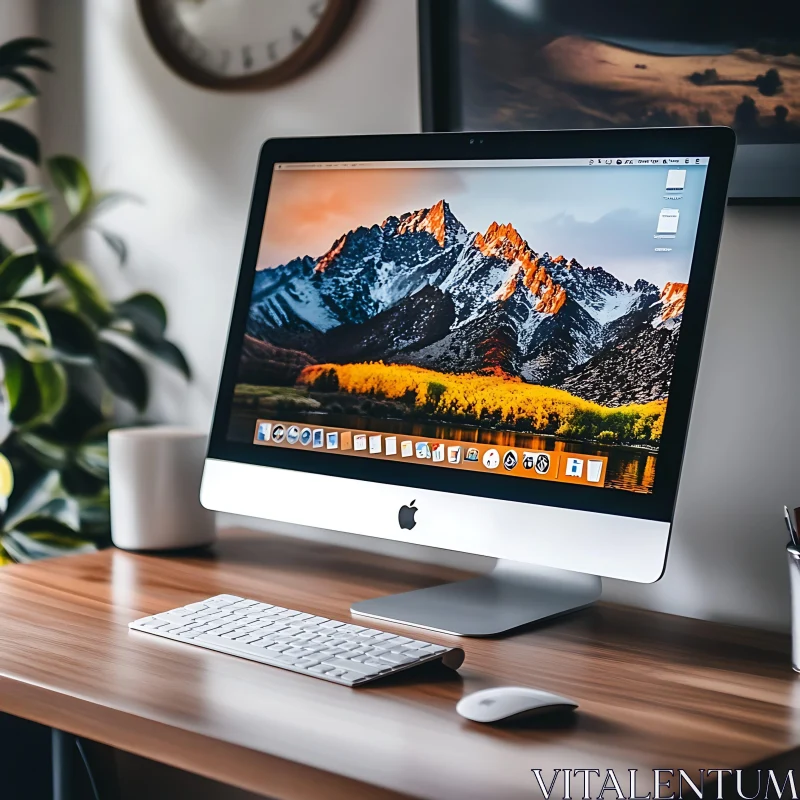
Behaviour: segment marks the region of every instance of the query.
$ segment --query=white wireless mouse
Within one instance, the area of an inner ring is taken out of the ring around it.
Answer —
[[[544,691],[523,687],[497,687],[478,691],[462,698],[456,706],[457,712],[463,717],[474,722],[489,723],[554,712],[574,710],[578,707],[577,703],[567,698]]]

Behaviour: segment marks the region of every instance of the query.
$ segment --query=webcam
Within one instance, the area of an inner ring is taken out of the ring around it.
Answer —
[[[482,137],[479,138],[471,137],[469,141],[470,146],[471,145],[478,144],[483,144],[484,141]]]

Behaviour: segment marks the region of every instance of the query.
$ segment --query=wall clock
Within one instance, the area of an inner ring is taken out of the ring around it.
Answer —
[[[275,86],[296,76],[317,62],[333,45],[345,29],[357,4],[357,0],[137,0],[146,31],[158,53],[173,70],[192,83],[211,89],[251,89]]]

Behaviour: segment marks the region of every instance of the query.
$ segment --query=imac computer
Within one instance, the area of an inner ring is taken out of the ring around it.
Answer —
[[[728,128],[705,128],[400,135],[268,140],[261,151],[201,491],[202,504],[211,509],[497,558],[493,572],[471,580],[355,603],[352,613],[463,635],[488,635],[588,605],[599,596],[601,575],[646,583],[658,580],[664,569],[736,139]]]

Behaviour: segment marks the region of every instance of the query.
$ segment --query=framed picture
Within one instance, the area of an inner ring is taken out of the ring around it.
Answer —
[[[635,0],[419,0],[423,128],[428,131],[726,125],[736,129],[738,144],[730,191],[731,202],[800,202],[800,4],[772,0],[674,0],[670,3]]]

